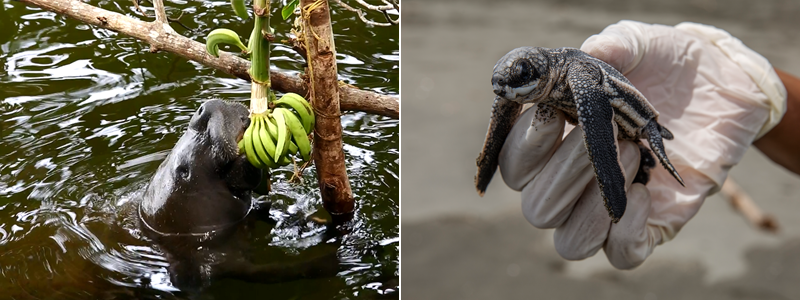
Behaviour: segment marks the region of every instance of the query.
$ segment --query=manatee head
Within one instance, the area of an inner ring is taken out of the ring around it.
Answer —
[[[187,135],[193,136],[194,142],[191,146],[194,151],[203,155],[196,155],[194,159],[208,160],[208,164],[221,168],[235,160],[239,153],[237,144],[250,123],[248,108],[239,103],[227,102],[220,100],[211,100],[202,104],[192,117],[189,123]]]
[[[140,207],[141,220],[148,230],[161,234],[179,234],[205,232],[233,224],[244,218],[249,211],[251,202],[250,191],[257,186],[261,179],[261,171],[250,164],[243,153],[239,153],[237,144],[250,122],[248,109],[242,104],[215,100],[211,100],[202,104],[192,116],[187,129],[162,163],[149,183],[143,197]]]

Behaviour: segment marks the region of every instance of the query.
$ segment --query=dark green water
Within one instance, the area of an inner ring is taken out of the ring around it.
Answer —
[[[249,83],[167,53],[148,53],[148,46],[130,37],[94,27],[14,1],[4,0],[0,9],[0,209],[0,299],[87,299],[182,298],[187,296],[170,285],[166,261],[158,249],[142,237],[134,223],[121,221],[117,215],[119,207],[136,197],[187,126],[189,118],[202,102],[213,97],[243,102],[249,98]],[[352,231],[344,237],[337,253],[343,267],[336,277],[277,284],[254,284],[227,279],[211,283],[202,299],[246,299],[258,294],[260,299],[396,298],[399,287],[399,121],[362,113],[347,113],[342,119],[349,175],[358,204]],[[362,88],[393,95],[399,94],[399,28],[367,28],[351,13],[334,11],[333,20],[341,79]],[[292,258],[324,242],[321,237],[322,226],[295,221],[322,209],[313,167],[306,171],[304,184],[288,183],[291,166],[273,172],[272,215],[280,222],[273,228],[259,228],[251,246],[259,262]],[[173,24],[177,32],[202,43],[207,32],[218,27],[230,28],[247,38],[250,26],[235,17],[227,1],[172,1],[165,1],[170,17],[185,12],[180,21],[192,30]],[[273,67],[291,72],[302,69],[302,59],[280,43],[273,49]],[[139,18],[130,1],[93,1],[89,3]],[[272,18],[279,40],[286,37],[290,24]]]

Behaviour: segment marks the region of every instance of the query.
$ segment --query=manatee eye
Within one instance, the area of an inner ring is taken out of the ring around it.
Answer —
[[[184,165],[179,165],[176,170],[176,172],[179,178],[186,180],[188,180],[190,175],[188,167]]]
[[[530,82],[530,81],[533,76],[535,71],[528,60],[524,59],[514,64],[513,68],[511,72],[509,80],[508,85],[513,88],[522,86]]]

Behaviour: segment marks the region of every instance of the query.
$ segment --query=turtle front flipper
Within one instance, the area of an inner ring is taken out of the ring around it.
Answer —
[[[614,112],[610,102],[612,98],[602,90],[602,72],[594,66],[584,63],[581,67],[572,68],[568,75],[568,80],[577,108],[578,122],[584,133],[584,139],[590,160],[593,165],[597,181],[607,210],[614,223],[618,222],[625,212],[627,200],[625,186],[625,178],[619,161],[617,141],[614,135]]]
[[[671,132],[657,123],[654,119],[651,119],[644,129],[644,133],[646,136],[653,152],[660,161],[664,167],[681,185],[685,187],[685,184],[680,175],[670,162],[666,155],[663,143],[662,136],[665,132],[669,134],[666,138],[669,140],[673,137]]]
[[[494,101],[490,123],[482,150],[476,162],[478,169],[475,179],[476,188],[480,196],[483,196],[497,168],[499,155],[506,139],[520,114],[522,107],[519,103],[497,96]]]

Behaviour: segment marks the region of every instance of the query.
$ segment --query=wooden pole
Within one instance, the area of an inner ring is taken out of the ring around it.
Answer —
[[[340,117],[340,98],[337,75],[336,52],[331,25],[330,10],[327,0],[301,0],[300,4],[303,27],[303,40],[306,47],[308,66],[307,70],[311,102],[316,114],[316,124],[314,132],[314,145],[313,156],[315,164],[324,207],[332,215],[334,224],[340,224],[351,219],[354,211],[354,202],[345,164],[342,139],[342,129]]]

